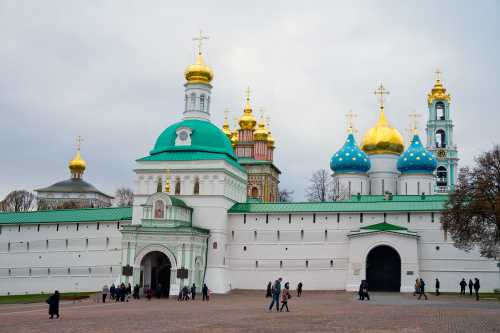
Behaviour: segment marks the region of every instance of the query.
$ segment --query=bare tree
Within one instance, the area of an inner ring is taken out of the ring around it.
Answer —
[[[278,199],[279,202],[291,202],[293,201],[293,197],[294,191],[285,189],[281,189],[283,190],[279,190],[279,194]]]
[[[36,196],[32,193],[25,190],[16,190],[9,193],[2,202],[0,208],[2,211],[13,212],[20,212],[33,210]]]
[[[321,169],[314,172],[310,180],[310,184],[306,190],[306,197],[308,201],[326,201],[333,200],[333,183],[332,178],[329,172],[325,169]]]
[[[457,248],[468,250],[477,247],[480,251],[481,256],[489,258],[500,258],[500,146],[496,145],[492,150],[484,153],[475,159],[476,165],[471,169],[467,167],[460,170],[458,182],[454,192],[450,196],[441,220],[443,229],[449,232]]]
[[[132,189],[124,187],[121,187],[116,190],[115,198],[115,202],[116,206],[121,207],[127,207],[132,206],[133,202],[134,196]]]

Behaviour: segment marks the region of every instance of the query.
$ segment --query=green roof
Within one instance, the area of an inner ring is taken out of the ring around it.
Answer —
[[[369,195],[365,196],[355,196],[348,200],[325,202],[309,202],[287,203],[237,203],[230,208],[229,213],[279,213],[283,214],[290,213],[338,212],[398,212],[403,211],[407,212],[416,211],[438,211],[443,210],[448,199],[448,195],[409,196],[400,196],[396,195],[392,196],[392,200],[385,199],[382,195]]]
[[[169,196],[170,199],[172,203],[172,206],[174,206],[186,208],[192,209],[192,208],[186,205],[184,201],[180,199],[173,196]]]
[[[383,222],[384,223],[380,223],[362,227],[359,229],[365,230],[384,231],[405,231],[409,230],[407,228]]]
[[[35,211],[27,212],[12,212],[0,213],[0,224],[30,224],[53,223],[78,222],[118,221],[127,220],[132,220],[132,207],[113,207],[111,208],[90,208],[78,209],[56,210]]]
[[[191,151],[177,151],[175,152],[164,152],[153,155],[147,156],[139,159],[136,161],[182,161],[205,160],[224,160],[235,167],[241,171],[246,173],[246,170],[237,162],[231,158],[224,154],[214,153],[209,152]]]

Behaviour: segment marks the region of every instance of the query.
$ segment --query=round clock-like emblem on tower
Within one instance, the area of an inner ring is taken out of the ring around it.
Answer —
[[[447,154],[446,150],[442,149],[438,149],[436,154],[438,159],[442,159],[446,158]]]

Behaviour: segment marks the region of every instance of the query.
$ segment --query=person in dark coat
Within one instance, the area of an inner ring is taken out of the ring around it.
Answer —
[[[125,300],[125,298],[127,293],[127,289],[124,283],[123,282],[120,286],[119,293],[119,298],[120,302],[124,302]]]
[[[463,278],[460,283],[459,286],[460,284],[460,295],[465,295],[466,285],[467,287],[467,281],[466,283],[465,278]]]
[[[279,313],[279,308],[281,289],[281,283],[282,279],[280,276],[280,278],[276,280],[274,284],[272,289],[272,293],[273,295],[271,304],[269,306],[269,311],[272,311],[273,305],[276,304],[276,309]]]
[[[478,278],[475,278],[475,281],[473,286],[475,291],[476,299],[476,301],[479,301],[479,296],[480,282]]]
[[[265,297],[267,298],[272,297],[272,283],[270,280],[269,282],[266,289],[266,295]]]
[[[423,279],[421,277],[420,280],[420,292],[418,298],[420,300],[422,296],[423,295],[426,301],[428,299],[426,294],[425,291],[425,285],[426,285]]]
[[[202,292],[203,298],[202,296],[203,301],[209,301],[209,290],[207,285],[205,284],[203,284]]]
[[[473,292],[474,282],[471,280],[473,279],[469,279],[468,285],[469,289],[470,296],[474,295],[473,294]]]
[[[193,298],[191,298],[194,302],[196,294],[196,286],[194,282],[193,285],[191,287],[191,297]]]
[[[134,287],[133,292],[133,298],[136,299],[140,299],[140,295],[139,294],[140,288],[138,284],[137,283]]]
[[[113,299],[114,301],[116,294],[116,288],[114,284],[115,283],[113,283],[110,288],[110,293],[111,299]]]
[[[360,291],[359,289],[360,296],[360,300],[364,301],[366,297],[366,300],[370,300],[369,294],[368,291],[368,283],[366,280],[362,280],[361,284],[360,285]]]
[[[56,290],[53,295],[50,296],[46,301],[49,306],[49,315],[50,315],[49,319],[53,319],[54,315],[58,320],[59,316],[59,309],[60,295],[58,291]]]
[[[303,283],[301,282],[299,282],[297,288],[297,296],[300,297],[302,293],[303,287]]]
[[[435,295],[438,296],[440,295],[439,288],[440,290],[440,282],[438,278],[436,278],[435,281]]]

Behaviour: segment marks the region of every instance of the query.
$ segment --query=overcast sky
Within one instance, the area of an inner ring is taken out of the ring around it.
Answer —
[[[224,108],[229,108],[231,118],[242,114],[245,88],[250,85],[254,109],[264,108],[272,120],[272,129],[276,142],[275,163],[281,170],[281,186],[295,191],[295,200],[301,200],[311,174],[315,170],[329,167],[329,158],[344,142],[346,135],[345,115],[351,108],[358,116],[356,123],[361,137],[377,120],[377,101],[373,92],[382,81],[390,92],[386,104],[387,119],[404,135],[409,125],[408,113],[421,112],[420,125],[422,135],[428,113],[426,95],[433,85],[436,67],[443,71],[443,82],[452,96],[451,112],[461,166],[472,164],[474,156],[500,142],[498,102],[499,95],[500,27],[498,21],[500,2],[496,1],[380,1],[327,1],[323,2],[265,1],[10,1],[0,0],[0,198],[15,188],[31,190],[68,178],[67,162],[75,155],[75,136],[83,136],[82,155],[89,165],[84,178],[111,195],[118,186],[133,186],[134,160],[146,155],[163,129],[180,119],[183,111],[184,68],[194,61],[195,49],[192,39],[201,27],[210,37],[204,48],[206,61],[214,70],[211,112],[213,122],[221,125]]]

